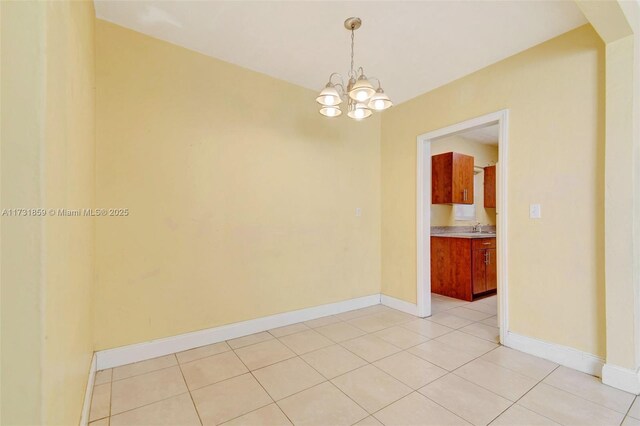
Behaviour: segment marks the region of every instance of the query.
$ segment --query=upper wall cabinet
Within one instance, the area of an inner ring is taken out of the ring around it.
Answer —
[[[496,208],[496,166],[494,165],[492,166],[488,166],[484,168],[484,208]]]
[[[432,204],[474,204],[474,157],[458,153],[450,152],[432,156]]]

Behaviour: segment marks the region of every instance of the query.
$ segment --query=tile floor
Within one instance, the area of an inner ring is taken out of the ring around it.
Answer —
[[[422,319],[379,305],[301,323],[97,373],[90,416],[91,426],[146,425],[345,425],[488,425],[611,425],[640,426],[640,402],[635,396],[604,385],[596,378],[499,345],[495,296],[471,303],[434,295],[432,318]]]

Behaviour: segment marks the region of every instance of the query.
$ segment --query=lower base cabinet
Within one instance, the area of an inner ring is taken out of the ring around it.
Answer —
[[[497,280],[496,238],[477,238],[473,239],[436,236],[431,236],[431,288],[432,292],[446,296],[464,300],[471,301],[479,297],[491,294],[496,292]]]

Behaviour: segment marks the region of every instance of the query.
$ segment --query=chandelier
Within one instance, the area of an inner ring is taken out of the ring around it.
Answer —
[[[382,88],[380,82],[377,78],[367,78],[362,67],[354,71],[354,41],[355,31],[363,24],[359,17],[352,17],[345,20],[344,25],[347,30],[351,31],[351,60],[348,83],[345,88],[342,76],[336,72],[331,74],[328,82],[315,100],[321,105],[319,112],[326,117],[337,117],[343,113],[339,106],[343,101],[347,101],[347,114],[351,119],[362,120],[372,115],[372,111],[382,111],[393,105],[391,101]],[[376,80],[377,88],[372,85],[370,80]],[[338,83],[333,81],[339,79]]]

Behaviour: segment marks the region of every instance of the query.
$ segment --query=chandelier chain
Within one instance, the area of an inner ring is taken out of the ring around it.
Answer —
[[[351,60],[350,67],[351,65],[350,72],[350,77],[354,77],[354,37],[355,33],[353,28],[352,26],[351,33]]]

